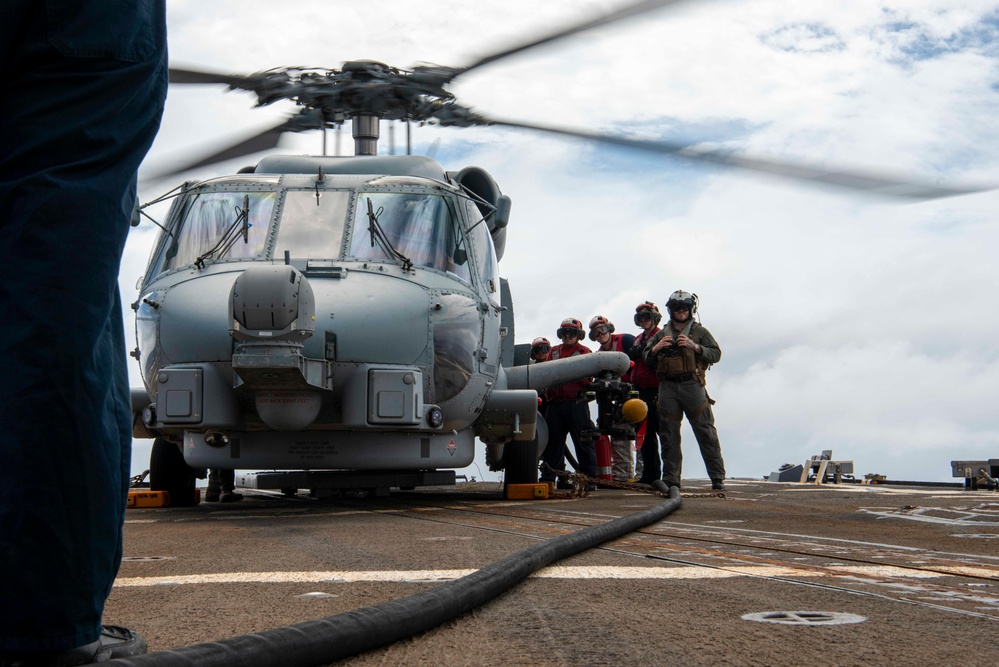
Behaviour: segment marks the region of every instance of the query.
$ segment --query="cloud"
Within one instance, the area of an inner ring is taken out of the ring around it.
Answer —
[[[812,53],[832,51],[842,51],[847,47],[832,29],[824,25],[816,23],[781,26],[773,31],[760,36],[760,40],[766,45],[781,51],[786,51],[800,53]]]

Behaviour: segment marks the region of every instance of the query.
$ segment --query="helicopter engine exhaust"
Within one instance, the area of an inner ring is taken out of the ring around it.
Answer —
[[[304,341],[313,335],[315,328],[315,299],[308,279],[294,267],[286,265],[251,266],[234,282],[229,299],[229,333],[237,343],[233,357],[233,366],[238,388],[254,393],[256,410],[261,420],[272,429],[282,431],[304,430],[318,417],[322,402],[321,391],[331,389],[328,362],[322,359],[309,359],[303,355]]]

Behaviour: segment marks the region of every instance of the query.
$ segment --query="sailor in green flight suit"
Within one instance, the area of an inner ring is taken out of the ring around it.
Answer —
[[[663,480],[670,486],[680,486],[682,461],[680,426],[685,414],[696,437],[713,489],[724,490],[725,469],[711,405],[715,402],[706,393],[705,371],[720,359],[721,350],[711,333],[692,318],[697,310],[698,300],[696,295],[679,290],[670,295],[667,305],[670,321],[646,344],[644,356],[645,363],[654,368],[660,381],[658,408],[663,457]]]

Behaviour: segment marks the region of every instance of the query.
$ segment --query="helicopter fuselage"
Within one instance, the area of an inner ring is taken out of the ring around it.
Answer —
[[[590,375],[599,367],[620,367],[621,360],[598,354],[585,365],[546,363],[545,373],[505,372],[513,363],[513,316],[508,291],[497,270],[503,248],[508,205],[489,175],[476,167],[449,173],[427,157],[294,158],[277,156],[263,160],[254,172],[185,185],[173,205],[153,252],[135,305],[137,352],[145,390],[132,390],[136,437],[163,437],[181,445],[185,462],[195,468],[338,470],[426,470],[465,467],[474,460],[476,437],[491,445],[536,439],[538,388]]]

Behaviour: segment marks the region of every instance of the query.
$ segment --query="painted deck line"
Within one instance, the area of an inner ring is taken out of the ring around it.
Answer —
[[[533,577],[555,579],[712,579],[744,576],[767,577],[812,577],[835,576],[884,577],[925,579],[945,576],[938,573],[891,566],[839,566],[826,572],[771,566],[735,566],[722,569],[686,566],[674,567],[563,566],[552,566],[537,572]],[[416,583],[447,582],[475,572],[470,568],[446,570],[274,572],[236,572],[147,577],[119,577],[114,585],[118,588],[184,585],[250,583],[352,583],[359,582]],[[989,570],[986,576],[994,574]]]

